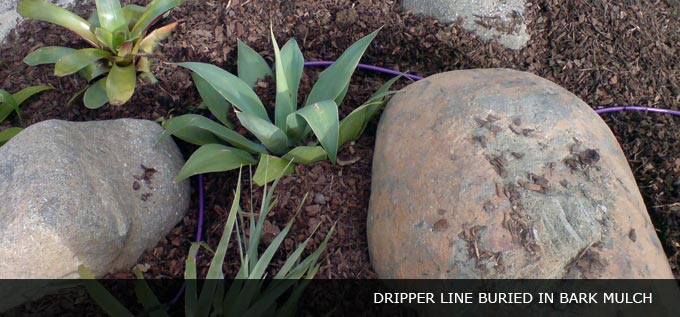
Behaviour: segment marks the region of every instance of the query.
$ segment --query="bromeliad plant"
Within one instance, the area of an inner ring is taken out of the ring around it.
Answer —
[[[168,11],[187,0],[153,0],[145,7],[130,4],[122,7],[118,0],[96,0],[96,7],[89,20],[85,20],[76,14],[44,0],[20,0],[17,9],[18,13],[24,17],[49,22],[70,29],[90,44],[93,48],[75,49],[58,46],[43,47],[31,53],[24,58],[24,62],[31,66],[43,64],[55,64],[55,75],[60,77],[77,73],[81,77],[88,81],[89,85],[75,94],[70,103],[82,96],[85,106],[92,109],[99,108],[108,102],[112,105],[122,105],[130,99],[135,90],[138,73],[140,77],[154,84],[156,80],[151,71],[151,63],[149,58],[154,52],[161,40],[165,39],[178,24],[178,21],[159,28],[146,35],[149,28]]]
[[[185,293],[185,316],[294,316],[299,299],[310,280],[315,276],[321,265],[320,258],[336,226],[331,227],[326,237],[315,251],[303,259],[302,254],[311,238],[306,239],[287,259],[276,275],[270,278],[266,277],[266,270],[279,247],[285,238],[304,203],[304,197],[298,208],[297,212],[286,226],[274,239],[261,255],[257,252],[268,212],[275,207],[276,201],[272,199],[277,181],[269,189],[263,188],[265,193],[257,219],[253,209],[247,215],[250,226],[249,235],[243,230],[244,214],[240,209],[241,183],[239,174],[239,180],[224,230],[216,250],[213,252],[205,242],[192,243],[186,260],[185,273],[186,288]],[[77,269],[82,279],[86,279],[85,285],[94,300],[111,316],[133,316],[133,314],[102,286],[94,280],[94,275],[82,265]],[[167,316],[166,309],[159,301],[146,283],[140,270],[135,267],[134,272],[137,278],[135,290],[139,301],[145,308],[145,315],[156,316]],[[225,293],[225,282],[222,268],[232,232],[235,228],[241,267]],[[196,255],[201,246],[214,253],[203,287],[199,293],[197,282]]]
[[[165,131],[162,137],[173,135],[183,140],[200,146],[188,160],[176,178],[179,181],[195,174],[232,170],[242,165],[258,165],[254,180],[259,186],[281,175],[293,173],[293,165],[288,162],[309,164],[328,159],[335,164],[337,159],[337,150],[343,144],[359,137],[372,117],[384,106],[391,86],[399,77],[394,78],[385,84],[364,103],[340,121],[338,109],[348,90],[350,78],[364,52],[379,30],[377,30],[358,41],[345,51],[335,63],[321,73],[302,108],[298,108],[298,90],[305,60],[296,42],[293,38],[280,49],[271,31],[275,59],[273,72],[262,57],[255,50],[238,40],[238,77],[212,64],[189,62],[177,64],[192,71],[192,77],[204,103],[218,122],[209,119],[201,115],[189,114],[173,118],[164,123]],[[273,121],[269,116],[263,104],[252,89],[258,79],[275,75],[276,83],[276,98]],[[236,114],[241,125],[255,136],[259,142],[252,141],[234,131],[226,116],[233,104]],[[308,144],[302,144],[313,131],[316,140]]]
[[[0,124],[13,112],[16,112],[19,120],[21,123],[21,117],[19,107],[25,100],[38,93],[45,90],[52,89],[52,87],[46,86],[33,86],[21,90],[15,94],[11,94],[0,88]],[[23,129],[19,127],[11,127],[0,131],[0,146],[3,145]]]

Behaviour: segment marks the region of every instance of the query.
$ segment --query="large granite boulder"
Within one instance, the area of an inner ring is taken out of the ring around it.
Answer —
[[[436,18],[445,23],[460,21],[463,28],[478,35],[484,41],[494,40],[502,46],[512,49],[519,49],[524,48],[530,38],[524,19],[525,8],[527,4],[526,0],[407,0],[403,0],[403,10],[413,10],[414,13],[427,15]]]
[[[153,121],[130,119],[87,122],[46,121],[30,126],[0,148],[0,254],[0,278],[22,278],[58,279],[78,277],[77,268],[82,263],[98,276],[117,270],[127,270],[134,265],[145,249],[152,247],[176,225],[188,210],[190,193],[188,180],[177,184],[173,182],[184,162],[179,150],[171,139],[156,144],[163,129]]]
[[[583,101],[554,83],[528,73],[504,69],[480,69],[449,72],[435,75],[404,88],[391,99],[383,115],[377,133],[368,221],[368,241],[372,263],[380,278],[674,278],[625,157],[615,138],[600,117]]]

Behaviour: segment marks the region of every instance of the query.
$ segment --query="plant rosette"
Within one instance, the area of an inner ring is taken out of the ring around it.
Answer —
[[[35,86],[31,87],[25,88],[16,93],[11,94],[0,88],[0,124],[13,112],[17,112],[16,113],[20,122],[22,122],[19,107],[25,100],[42,91],[52,89],[52,87],[46,86]],[[19,127],[11,127],[0,131],[0,146],[3,145],[23,129]]]
[[[151,71],[150,59],[161,40],[165,39],[180,22],[175,22],[156,29],[147,35],[149,28],[171,9],[181,4],[187,0],[153,0],[146,7],[130,4],[122,7],[118,0],[95,0],[96,7],[88,20],[47,1],[41,0],[20,0],[16,11],[23,17],[49,22],[69,29],[89,43],[93,48],[76,49],[58,46],[43,47],[32,52],[24,58],[24,62],[29,65],[54,64],[54,75],[61,77],[77,73],[81,77],[87,80],[89,84],[74,95],[68,103],[72,104],[81,96],[86,107],[92,109],[99,108],[108,102],[112,105],[121,105],[127,102],[134,93],[138,76],[152,83],[157,81]]]
[[[191,62],[177,64],[192,71],[192,77],[203,102],[217,121],[195,114],[182,115],[165,121],[162,138],[172,135],[190,143],[200,146],[189,158],[177,177],[176,182],[197,174],[232,170],[244,165],[257,165],[254,181],[260,186],[280,176],[292,173],[294,169],[293,163],[310,164],[327,159],[336,164],[338,148],[347,142],[358,138],[374,115],[385,106],[388,96],[394,92],[388,90],[399,77],[392,78],[376,91],[367,101],[340,121],[337,108],[345,98],[351,77],[363,54],[379,30],[373,32],[354,43],[328,68],[320,74],[303,107],[298,109],[297,95],[305,61],[296,41],[292,38],[280,49],[270,29],[275,58],[273,70],[257,52],[243,42],[238,41],[237,76],[211,64]],[[252,89],[258,80],[267,76],[276,77],[276,97],[273,121],[269,116],[262,102]],[[256,137],[257,141],[250,140],[233,130],[233,126],[227,119],[227,113],[233,108],[240,124]],[[303,144],[312,132],[316,139],[310,143]]]

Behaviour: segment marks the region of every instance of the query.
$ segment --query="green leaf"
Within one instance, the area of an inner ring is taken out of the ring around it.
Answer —
[[[262,186],[284,175],[291,175],[294,171],[294,165],[290,161],[270,155],[262,154],[261,153],[259,162],[253,180],[258,186]]]
[[[86,67],[78,71],[78,75],[89,82],[110,71],[109,61],[102,59],[87,65]]]
[[[286,154],[282,157],[283,159],[306,165],[314,163],[320,161],[325,160],[327,157],[326,151],[320,146],[298,146]]]
[[[202,142],[207,140],[203,132],[210,133],[216,137],[240,149],[253,153],[267,153],[266,148],[260,144],[251,141],[236,132],[225,127],[201,115],[187,114],[168,120],[165,125],[165,130],[160,138],[162,140],[172,134],[183,140],[194,144],[201,145],[208,143],[216,143],[214,142]]]
[[[113,56],[110,52],[94,48],[84,48],[86,49],[81,49],[64,56],[55,64],[55,75],[60,77],[72,74],[84,68],[88,65],[106,57]]]
[[[134,92],[136,84],[136,70],[133,64],[121,67],[114,63],[107,77],[106,86],[106,94],[110,104],[113,105],[122,105],[130,99]]]
[[[4,145],[5,143],[22,131],[22,128],[14,127],[13,127],[0,131],[0,146]]]
[[[107,48],[113,52],[117,51],[116,50],[116,46],[114,44],[113,34],[114,33],[109,30],[103,28],[97,27],[94,32],[95,35],[98,40]]]
[[[275,117],[275,123],[282,131],[286,131],[286,118],[295,111],[296,105],[292,103],[291,94],[287,83],[287,79],[282,62],[278,45],[275,38],[271,25],[270,26],[270,31],[275,54],[276,85]]]
[[[64,56],[68,54],[72,53],[77,50],[71,48],[56,46],[49,46],[47,47],[43,47],[32,52],[26,56],[23,60],[23,62],[30,66],[34,66],[44,64],[53,64],[57,62]]]
[[[204,79],[223,97],[238,109],[245,112],[258,116],[262,119],[269,120],[264,106],[253,90],[242,80],[236,76],[216,66],[210,64],[190,62],[176,64],[189,69],[196,73]]]
[[[237,61],[238,77],[242,79],[249,87],[254,87],[258,79],[262,79],[268,76],[273,76],[272,72],[265,60],[253,49],[239,39],[237,39],[238,54]]]
[[[16,10],[22,17],[32,19],[48,22],[67,28],[80,36],[92,45],[99,48],[104,46],[98,41],[93,32],[94,28],[91,24],[82,18],[71,12],[47,1],[37,0],[20,0]]]
[[[299,85],[304,66],[304,59],[296,41],[294,39],[290,39],[281,49],[280,54],[283,67],[286,76],[286,80],[291,97],[293,107],[297,108],[297,97]]]
[[[326,100],[304,107],[291,115],[298,115],[305,119],[308,125],[309,125],[328,155],[329,158],[334,165],[336,161],[339,137],[339,125],[338,108],[334,101]]]
[[[184,179],[197,174],[212,172],[220,172],[234,169],[244,165],[251,165],[257,162],[249,153],[242,150],[218,144],[208,144],[202,146],[191,155],[175,179],[175,182],[179,182]]]
[[[143,14],[146,10],[146,8],[142,6],[131,4],[127,4],[129,5],[124,6],[122,10],[126,20],[128,24],[128,29],[132,29],[139,19]]]
[[[267,149],[276,154],[284,154],[288,149],[288,140],[286,134],[280,129],[267,120],[262,119],[254,115],[244,112],[236,111],[236,114],[242,126],[252,133]]]
[[[26,100],[35,94],[46,90],[50,90],[54,88],[48,86],[42,85],[40,86],[34,86],[25,88],[14,94],[13,93],[13,97],[17,105],[17,106],[21,104]]]
[[[338,98],[342,95],[350,81],[351,76],[355,69],[360,59],[368,46],[380,30],[380,28],[356,42],[351,46],[329,67],[320,74],[319,78],[313,87],[307,100],[306,105],[308,105],[325,100],[334,100],[338,104]]]
[[[127,23],[121,6],[119,0],[95,0],[98,15],[98,19],[101,27],[108,30],[112,31],[117,29],[122,26],[125,26],[127,29]]]
[[[197,276],[196,263],[196,256],[199,249],[204,242],[192,242],[185,262],[185,268],[184,277],[187,284],[185,292],[185,316],[194,316],[198,306]]]
[[[193,79],[200,96],[212,114],[224,125],[229,128],[233,128],[233,127],[227,118],[227,113],[231,110],[231,105],[208,83],[201,77],[192,72],[191,75]]]
[[[4,121],[14,110],[18,113],[18,109],[19,105],[15,100],[13,96],[4,90],[0,89],[0,122]]]
[[[161,304],[157,297],[153,293],[151,289],[144,279],[143,275],[139,268],[135,265],[133,272],[137,278],[135,282],[135,293],[139,302],[143,305],[146,311],[149,312],[149,316],[154,317],[163,317],[168,315],[165,311],[165,306]]]
[[[112,294],[96,281],[94,276],[82,263],[78,268],[78,272],[89,294],[101,308],[111,316],[133,316],[133,314],[124,307]]]
[[[88,88],[85,92],[83,96],[83,102],[87,108],[92,109],[96,109],[102,107],[108,100],[106,89],[107,77],[105,77],[100,79]]]
[[[385,106],[385,102],[372,102],[361,106],[353,111],[340,122],[339,131],[339,146],[343,145],[345,142],[357,139],[362,134],[371,118],[381,109]]]
[[[394,93],[389,91],[389,90],[394,83],[401,78],[402,78],[403,75],[398,75],[386,82],[377,90],[371,95],[366,103],[369,103],[373,101],[378,101],[378,100],[383,98],[388,95],[392,94]]]
[[[143,53],[151,54],[155,51],[161,41],[167,38],[171,33],[177,26],[179,22],[175,22],[164,26],[153,31],[141,41],[138,42],[139,48]],[[136,48],[132,52],[137,55],[138,50]]]
[[[139,17],[137,22],[132,29],[131,34],[131,38],[137,38],[143,36],[151,25],[166,12],[179,5],[185,2],[187,0],[154,0],[146,6],[146,11]]]

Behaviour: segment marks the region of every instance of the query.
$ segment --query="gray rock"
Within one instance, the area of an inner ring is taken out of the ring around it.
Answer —
[[[0,0],[0,43],[4,41],[4,39],[9,32],[16,26],[17,22],[22,20],[21,16],[16,12],[17,5],[19,1],[17,0]],[[66,8],[69,8],[74,2],[74,0],[50,0],[54,3]]]
[[[176,145],[170,139],[156,144],[162,129],[157,123],[145,120],[121,119],[109,121],[87,122],[46,121],[30,126],[0,148],[0,196],[3,200],[0,211],[0,278],[31,278],[52,279],[77,277],[77,267],[83,263],[97,276],[116,270],[127,270],[136,262],[145,249],[152,247],[179,222],[188,209],[190,193],[188,180],[177,184],[173,182],[184,162]]]
[[[414,13],[427,15],[436,18],[445,23],[453,22],[461,19],[463,28],[480,36],[484,41],[495,40],[502,46],[512,49],[520,49],[525,47],[530,37],[523,19],[526,4],[526,0],[403,0],[404,11],[412,9]]]
[[[505,69],[478,69],[437,74],[405,87],[391,99],[381,119],[376,138],[367,229],[371,261],[379,277],[384,279],[439,278],[540,278],[585,278],[672,279],[673,276],[626,159],[615,138],[600,117],[583,101],[554,83],[531,74]]]

